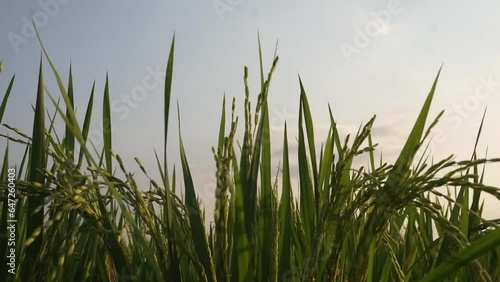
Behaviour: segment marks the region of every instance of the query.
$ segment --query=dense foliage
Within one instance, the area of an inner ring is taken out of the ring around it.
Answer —
[[[376,161],[371,133],[375,117],[361,127],[355,136],[340,136],[330,109],[331,126],[327,138],[319,150],[316,146],[313,122],[305,90],[300,80],[300,104],[297,140],[298,144],[299,186],[292,190],[286,123],[279,177],[273,178],[271,171],[271,148],[267,99],[270,81],[279,59],[275,57],[269,73],[265,77],[259,43],[261,89],[253,109],[247,80],[248,70],[244,69],[244,106],[243,139],[235,146],[238,120],[234,112],[236,105],[233,99],[230,128],[226,128],[226,108],[223,102],[218,142],[213,150],[216,167],[216,203],[213,225],[205,226],[203,205],[198,199],[182,140],[179,140],[183,182],[182,200],[176,190],[176,172],[168,170],[166,153],[174,56],[173,39],[166,71],[164,121],[165,151],[156,158],[161,180],[153,181],[139,159],[135,157],[139,170],[151,179],[148,188],[138,185],[132,172],[125,168],[121,157],[112,151],[110,93],[107,81],[103,97],[103,148],[97,148],[87,140],[93,113],[95,90],[90,93],[83,124],[75,118],[72,70],[66,86],[43,48],[57,83],[62,105],[45,88],[41,61],[31,137],[6,124],[8,133],[1,136],[26,147],[22,159],[12,161],[6,148],[0,175],[2,198],[0,232],[7,232],[9,224],[9,183],[15,183],[17,227],[15,241],[16,268],[15,275],[8,274],[10,245],[3,236],[0,245],[0,273],[10,281],[493,281],[499,280],[500,231],[498,221],[482,219],[482,195],[486,193],[500,199],[500,189],[483,184],[484,166],[493,160],[477,159],[474,147],[471,160],[457,161],[451,157],[435,162],[430,161],[427,152],[417,159],[439,117],[426,129],[425,125],[438,79],[439,73],[399,156],[393,164]],[[367,153],[370,161],[368,167],[353,167],[353,159]],[[14,82],[14,76],[5,93],[0,110],[1,122]],[[64,134],[57,134],[54,121],[63,119],[65,126]],[[57,110],[54,114],[47,111],[46,103],[52,103]],[[16,169],[15,178],[10,174],[12,168]]]

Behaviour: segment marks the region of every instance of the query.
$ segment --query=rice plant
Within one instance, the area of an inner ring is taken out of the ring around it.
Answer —
[[[279,60],[276,55],[266,75],[259,40],[260,88],[254,100],[248,85],[249,69],[243,69],[244,117],[241,126],[235,113],[236,99],[232,99],[230,128],[226,128],[226,103],[224,98],[218,137],[213,148],[216,177],[215,205],[213,224],[205,227],[205,210],[197,195],[181,134],[179,138],[182,175],[180,182],[176,171],[168,168],[167,144],[175,44],[174,37],[167,62],[164,95],[164,151],[156,156],[159,179],[154,179],[139,158],[135,158],[138,168],[126,169],[122,156],[113,151],[111,130],[110,89],[107,78],[103,96],[103,147],[97,147],[87,140],[97,91],[92,87],[83,121],[76,119],[71,66],[68,84],[64,83],[42,44],[45,59],[40,61],[32,135],[25,134],[12,125],[5,125],[7,143],[0,174],[2,197],[1,221],[0,270],[7,281],[499,281],[500,221],[482,219],[482,195],[488,194],[500,199],[500,189],[483,183],[485,165],[500,160],[479,158],[474,146],[470,160],[456,160],[453,156],[434,162],[425,149],[431,133],[442,114],[425,127],[439,76],[438,72],[419,114],[395,163],[376,162],[375,154],[377,147],[371,134],[375,116],[362,126],[354,136],[341,136],[330,108],[330,131],[320,148],[316,148],[314,124],[305,88],[299,77],[298,166],[299,187],[292,187],[289,144],[286,123],[282,143],[283,148],[278,178],[272,177],[268,99],[270,82]],[[10,243],[8,231],[10,207],[14,207],[17,221],[15,237],[15,271],[9,272]],[[51,94],[45,83],[43,62],[47,62],[58,86],[57,97]],[[11,160],[9,145],[14,142],[26,147],[22,159]],[[1,121],[16,78],[12,77],[3,97],[0,112]],[[352,165],[362,155],[369,155],[369,167]],[[138,171],[149,179],[147,186],[136,182],[133,174]],[[15,207],[9,201],[9,183],[15,183]],[[56,119],[66,124],[62,135],[55,130]],[[47,104],[55,106],[55,112],[48,112]],[[481,133],[482,123],[477,133],[476,146]],[[179,181],[184,189],[179,197]],[[16,177],[9,174],[15,167]],[[244,133],[238,134],[238,125]]]

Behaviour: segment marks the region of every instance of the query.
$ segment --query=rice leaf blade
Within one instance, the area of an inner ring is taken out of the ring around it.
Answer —
[[[90,127],[90,123],[92,118],[93,105],[95,89],[95,83],[94,81],[92,88],[88,103],[87,104],[86,115],[85,113],[84,121],[82,129],[82,133],[83,143],[80,144],[80,146],[85,148],[80,148],[78,160],[78,166],[81,166],[84,153],[87,141],[89,131]]]
[[[216,281],[214,266],[211,253],[208,244],[202,214],[196,195],[193,181],[187,158],[185,152],[184,145],[182,139],[180,123],[180,114],[178,110],[179,137],[180,155],[184,178],[185,194],[185,198],[184,202],[188,211],[191,230],[191,234],[197,256],[204,268],[204,272],[210,282]]]
[[[292,217],[291,204],[293,199],[290,176],[289,155],[286,120],[285,122],[284,128],[283,147],[282,184],[282,192],[279,209],[281,222],[280,231],[279,258],[278,279],[282,279],[292,268],[292,242],[290,234],[292,234]]]
[[[422,282],[442,281],[446,277],[455,274],[458,270],[475,259],[491,251],[491,249],[500,245],[500,230],[498,228],[490,232],[489,232],[476,241],[471,242],[471,244],[463,249],[453,254],[442,263],[433,268],[421,281]]]
[[[45,117],[44,94],[44,87],[42,58],[40,58],[40,64],[38,82],[38,86],[36,103],[32,137],[32,143],[29,167],[29,181],[38,183],[44,186],[44,177],[42,173],[46,166],[45,162],[46,158],[45,131]],[[31,236],[37,228],[42,227],[44,219],[44,197],[41,195],[33,195],[28,197],[27,208],[28,221],[27,224],[27,236]],[[32,243],[26,249],[26,256],[25,265],[29,267],[35,265],[35,261],[39,253],[43,242],[44,234],[43,229]],[[29,273],[27,272],[23,275],[24,279],[28,277]],[[38,212],[37,209],[41,207],[42,207]]]
[[[66,124],[65,135],[64,142],[65,148],[70,156],[71,160],[73,160],[74,151],[75,147],[75,139],[73,133],[68,124]],[[70,63],[69,77],[68,82],[68,88],[67,92],[71,107],[67,107],[67,111],[66,115],[68,120],[70,120],[71,119],[69,111],[74,108],[74,99],[73,80],[72,67]]]
[[[104,150],[106,166],[106,169],[109,174],[112,174],[113,169],[112,166],[112,130],[111,117],[110,102],[109,83],[109,79],[107,74],[106,79],[104,92],[103,103],[103,118],[102,122],[103,130]]]
[[[11,91],[12,90],[15,79],[15,74],[10,81],[1,103],[0,108],[0,125],[2,121],[2,120],[7,104]]]

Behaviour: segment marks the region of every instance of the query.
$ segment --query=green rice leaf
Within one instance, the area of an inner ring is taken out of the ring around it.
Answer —
[[[318,179],[318,172],[316,160],[316,154],[313,122],[309,105],[307,97],[302,81],[299,76],[300,92],[300,98],[302,101],[302,108],[304,115],[304,120],[306,128],[307,139],[312,167],[312,174],[315,193],[315,198],[316,212],[319,213],[319,202]]]
[[[219,128],[218,147],[219,148],[222,150],[223,149],[225,132],[225,121],[226,123],[225,116],[225,109],[226,101],[225,96],[224,94],[223,100],[222,111],[220,124]]]
[[[175,33],[172,40],[172,41],[166,68],[165,88],[164,91],[164,161],[163,159],[165,181],[164,182],[165,187],[168,187],[168,175],[167,154],[167,149],[169,117],[170,103],[171,97],[172,83],[173,67],[174,59],[175,37]]]
[[[233,239],[231,271],[232,278],[236,281],[251,281],[252,273],[250,268],[251,262],[251,253],[250,248],[251,248],[246,230],[245,210],[244,203],[243,186],[237,162],[236,156],[233,151],[233,159],[232,163],[233,167],[234,182],[235,188],[235,195],[231,198],[233,199],[232,206],[234,210],[234,223],[232,227]]]
[[[212,256],[209,248],[205,229],[201,211],[197,200],[193,181],[187,158],[186,156],[181,134],[179,106],[177,104],[178,111],[179,137],[180,155],[184,178],[185,194],[185,198],[184,202],[188,211],[191,230],[191,234],[197,256],[204,268],[204,273],[210,282],[217,281]]]
[[[46,161],[45,128],[45,121],[44,90],[44,86],[42,66],[42,58],[40,58],[40,66],[39,71],[38,86],[32,137],[32,143],[29,168],[29,181],[39,183],[44,186],[44,177],[42,173],[46,166],[45,159]],[[43,212],[44,198],[42,195],[33,195],[28,197],[27,208],[28,219],[27,226],[27,235],[30,236],[34,233],[37,228],[42,227],[44,219],[44,210]],[[43,228],[39,235],[35,238],[34,242],[27,247],[25,265],[31,266],[35,264],[36,257],[37,257],[43,242],[44,235]],[[25,273],[23,277],[28,277],[29,273]]]
[[[86,146],[87,139],[88,137],[88,133],[90,128],[90,124],[92,116],[93,104],[95,89],[95,83],[94,81],[92,88],[88,103],[87,102],[87,107],[82,130],[83,143],[79,145],[82,146]],[[78,161],[78,166],[81,166],[84,153],[85,149],[84,148],[80,148],[79,156]]]
[[[443,281],[447,277],[453,275],[461,268],[465,266],[475,259],[491,251],[491,249],[500,245],[500,230],[498,228],[484,235],[477,240],[473,241],[470,245],[459,251],[453,254],[442,263],[431,270],[420,282]]]
[[[70,116],[69,122],[73,131],[74,135],[81,144],[83,143],[83,137],[78,123],[75,114],[72,104],[65,88],[62,81],[61,77],[58,72],[48,54],[42,42],[37,28],[35,27],[36,34],[43,51],[44,55],[48,62],[56,79],[57,84],[66,106],[68,110],[67,112]]]
[[[110,104],[109,83],[109,79],[106,73],[106,79],[104,92],[103,103],[103,130],[104,150],[106,165],[106,169],[109,174],[112,174],[112,132],[111,115]]]
[[[11,92],[15,79],[15,74],[10,81],[4,96],[2,100],[2,102],[0,106],[0,125],[6,108],[7,102]]]
[[[65,136],[64,141],[65,148],[70,156],[71,160],[73,160],[73,158],[75,147],[75,139],[71,129],[70,130],[70,125],[66,124]],[[66,114],[69,121],[71,119],[69,111],[70,109],[74,109],[74,101],[73,80],[72,67],[70,63],[69,77],[68,84],[68,90],[67,92],[69,100],[71,104],[71,108],[67,108],[67,112]]]
[[[285,120],[283,143],[283,156],[282,179],[282,192],[279,209],[281,222],[280,223],[279,258],[278,279],[282,279],[292,268],[292,242],[290,234],[292,234],[292,213],[291,206],[293,199],[291,185],[289,161],[289,154],[287,132],[287,126]]]
[[[316,224],[315,213],[314,186],[311,177],[311,171],[306,151],[303,120],[304,120],[304,114],[303,99],[301,99],[299,109],[299,119],[298,156],[300,189],[300,207],[301,221],[304,226],[305,241],[306,247],[306,256],[312,255],[312,249],[315,224]]]
[[[397,159],[384,187],[385,192],[389,194],[389,199],[395,194],[400,192],[405,193],[402,191],[397,191],[400,189],[398,184],[407,173],[409,168],[420,144],[425,125],[437,84],[441,70],[440,68],[429,93],[421,110],[419,115],[407,140],[398,158]]]

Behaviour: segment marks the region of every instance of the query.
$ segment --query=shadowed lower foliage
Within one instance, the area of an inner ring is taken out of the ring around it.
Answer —
[[[226,102],[224,97],[218,137],[213,148],[216,180],[214,220],[208,228],[204,223],[205,211],[197,195],[179,126],[179,137],[183,190],[180,194],[175,169],[168,170],[166,153],[174,56],[174,39],[167,64],[164,98],[164,160],[155,153],[160,180],[154,180],[139,159],[135,158],[138,167],[131,170],[125,167],[121,156],[113,152],[111,133],[112,119],[109,100],[111,88],[107,78],[103,98],[103,148],[87,140],[93,109],[95,87],[90,94],[82,126],[75,116],[74,106],[73,78],[70,67],[69,82],[65,86],[42,44],[43,52],[58,85],[58,98],[46,90],[41,62],[32,137],[7,124],[7,133],[1,136],[26,148],[21,159],[12,160],[7,145],[0,174],[2,196],[0,224],[2,235],[7,229],[9,212],[8,183],[15,183],[17,230],[15,241],[16,273],[7,275],[7,281],[414,281],[499,281],[500,231],[497,227],[500,220],[484,220],[481,215],[483,208],[482,195],[489,194],[500,200],[500,189],[483,184],[485,166],[500,159],[478,159],[474,146],[470,160],[458,161],[451,156],[435,163],[424,149],[432,128],[438,121],[442,113],[425,128],[439,75],[435,80],[407,140],[394,164],[376,161],[371,131],[375,117],[360,127],[355,136],[340,136],[330,107],[330,131],[319,149],[315,147],[314,125],[304,85],[299,77],[299,95],[298,152],[298,187],[292,187],[286,122],[282,143],[283,150],[278,177],[271,174],[271,147],[268,104],[269,86],[279,59],[275,56],[269,72],[265,75],[259,40],[260,73],[260,89],[253,108],[248,83],[249,70],[244,68],[244,114],[241,141],[237,129],[240,120],[235,115],[236,101],[232,101],[230,127],[226,128]],[[2,278],[9,268],[7,258],[11,247],[2,236],[0,266]],[[14,83],[14,76],[6,89],[0,108],[1,122]],[[354,167],[354,159],[366,153],[370,160],[367,167]],[[137,183],[132,172],[138,170],[151,180],[146,186]],[[65,134],[59,135],[55,129],[56,120],[64,122]],[[54,113],[44,106],[48,103],[55,107]],[[14,178],[8,173],[13,167],[17,170]],[[482,129],[482,122],[476,140],[476,146]]]

